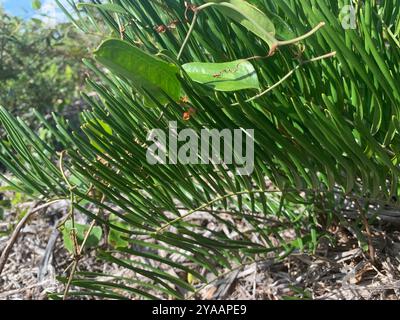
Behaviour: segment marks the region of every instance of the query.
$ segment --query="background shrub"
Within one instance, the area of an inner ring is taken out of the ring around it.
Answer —
[[[178,77],[187,98],[180,100],[163,98],[135,83],[129,73],[106,70],[97,60],[85,60],[85,65],[98,77],[98,81],[88,80],[88,88],[97,95],[82,95],[90,108],[81,113],[81,130],[72,133],[67,124],[55,116],[56,127],[46,124],[62,146],[63,153],[57,153],[22,122],[1,108],[0,119],[7,133],[1,143],[3,152],[0,158],[18,180],[8,182],[16,188],[45,200],[70,199],[71,234],[74,238],[74,214],[79,211],[94,220],[89,229],[100,223],[113,236],[106,250],[98,250],[99,258],[130,270],[132,277],[126,278],[98,273],[75,272],[84,248],[76,247],[71,275],[60,278],[67,286],[64,296],[88,295],[122,299],[137,296],[148,298],[166,297],[183,298],[193,297],[208,281],[205,276],[212,273],[217,280],[223,269],[233,270],[272,255],[281,258],[295,251],[315,250],[321,238],[329,235],[329,225],[350,223],[342,216],[342,210],[351,207],[360,215],[351,226],[364,249],[368,249],[366,214],[371,205],[380,206],[398,195],[399,100],[399,8],[396,0],[365,1],[356,8],[356,29],[343,30],[341,9],[347,2],[333,0],[271,1],[251,1],[278,25],[277,39],[283,41],[306,33],[321,22],[327,24],[312,36],[297,44],[282,47],[267,59],[252,59],[263,89],[286,79],[280,86],[255,100],[256,91],[221,92],[195,82],[183,72]],[[214,63],[267,55],[272,49],[251,30],[234,19],[230,20],[216,8],[210,8],[198,15],[192,34],[179,60],[178,56],[187,34],[193,13],[183,0],[147,1],[114,0],[111,6],[102,1],[92,1],[90,5],[77,6],[71,0],[65,10],[77,27],[88,34],[96,30],[104,35],[104,40],[111,37],[177,66],[196,61]],[[197,166],[193,165],[151,166],[146,161],[147,133],[154,128],[167,128],[170,120],[177,121],[180,128],[189,127],[199,131],[202,127],[256,129],[255,170],[252,176],[234,176],[235,166]],[[320,60],[302,65],[306,61],[333,52],[337,53],[335,58]],[[196,109],[188,121],[184,113]],[[177,271],[173,274],[164,271],[168,266]],[[149,262],[145,264],[136,257],[143,257]],[[71,285],[84,291],[69,290]],[[193,5],[202,5],[204,1],[194,1]],[[215,230],[215,222],[224,227]],[[198,211],[207,214],[196,218]]]

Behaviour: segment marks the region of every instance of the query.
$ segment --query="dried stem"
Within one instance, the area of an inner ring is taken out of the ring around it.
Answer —
[[[320,22],[319,24],[310,31],[307,33],[301,36],[290,40],[284,41],[278,41],[277,46],[282,46],[294,44],[301,41],[306,39],[314,34],[320,29],[325,26],[326,23],[324,22]]]
[[[177,60],[180,60],[182,54],[190,38],[191,34],[193,31],[197,20],[198,14],[198,13],[196,10],[194,13],[193,19],[188,32],[181,47],[177,57]]]
[[[82,258],[82,255],[83,251],[96,223],[96,220],[93,220],[85,234],[84,239],[81,245],[80,245],[76,242],[74,242],[74,251],[75,251],[73,264],[64,293],[63,298],[63,300],[67,300],[69,291],[77,269],[79,262]],[[102,212],[103,211],[100,207],[97,216],[100,216]],[[105,200],[105,195],[103,195],[101,201],[102,204]]]
[[[163,232],[171,226],[182,220],[195,213],[196,212],[200,211],[209,207],[213,204],[222,200],[236,196],[241,195],[247,194],[268,193],[280,193],[283,191],[275,190],[271,191],[265,190],[246,190],[248,191],[243,191],[239,192],[229,193],[223,196],[218,197],[213,200],[209,202],[204,204],[197,208],[189,211],[185,214],[171,221],[158,229],[155,233],[155,235],[157,235]]]
[[[36,213],[40,211],[57,202],[64,200],[65,199],[57,199],[44,204],[37,207],[28,212],[24,217],[18,224],[15,229],[11,237],[2,253],[2,254],[0,258],[0,276],[2,272],[7,261],[9,255],[13,246],[17,240],[20,233],[20,232],[30,218]]]
[[[246,103],[251,102],[265,95],[273,90],[284,82],[289,78],[299,69],[304,65],[310,63],[318,61],[324,59],[330,58],[336,55],[336,51],[328,54],[310,59],[310,60],[303,61],[297,66],[276,83],[273,85],[269,87],[264,91],[249,99],[245,101]],[[241,104],[238,102],[236,103],[231,104],[231,106],[237,106]]]
[[[376,263],[376,258],[375,249],[373,245],[372,236],[371,230],[369,224],[365,211],[362,207],[360,203],[356,200],[355,202],[357,206],[367,235],[368,245],[369,254],[370,260],[373,265]]]

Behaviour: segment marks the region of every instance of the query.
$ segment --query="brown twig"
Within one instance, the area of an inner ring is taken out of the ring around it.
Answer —
[[[24,217],[18,224],[15,229],[11,237],[2,253],[1,257],[0,258],[0,275],[1,275],[13,246],[17,240],[20,233],[22,229],[30,218],[36,213],[59,201],[62,201],[59,199],[57,200],[51,201],[42,205],[39,206],[29,211]]]
[[[367,236],[370,261],[374,266],[376,262],[376,258],[375,249],[373,245],[372,236],[372,235],[368,220],[365,212],[360,203],[356,200],[355,203],[357,206],[363,223]]]
[[[84,239],[81,245],[80,245],[76,242],[74,242],[74,260],[72,264],[72,268],[69,276],[67,284],[64,291],[63,300],[67,300],[70,289],[76,272],[80,261],[82,258],[82,254],[85,246],[88,240],[90,235],[94,228],[97,220],[93,220],[85,234]],[[102,208],[99,208],[97,216],[100,216],[102,212]],[[105,197],[106,196],[102,195],[101,203],[105,202]]]
[[[270,92],[283,83],[289,78],[298,70],[303,66],[309,63],[315,62],[323,59],[327,59],[335,56],[337,52],[332,52],[327,54],[307,60],[303,61],[299,64],[276,83],[268,88],[262,92],[244,101],[247,103],[251,102],[265,95]],[[236,103],[231,104],[231,106],[238,106],[241,104],[238,102]]]
[[[27,286],[22,288],[9,291],[5,292],[2,292],[0,295],[0,299],[2,299],[2,300],[11,296],[17,294],[24,292],[28,290],[44,286],[49,284],[49,282],[48,280],[39,283]]]

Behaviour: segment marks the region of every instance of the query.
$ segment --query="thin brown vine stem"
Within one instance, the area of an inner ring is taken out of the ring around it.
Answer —
[[[63,274],[66,274],[70,269],[73,265],[74,263],[74,261],[73,261],[64,269]]]
[[[255,215],[257,214],[261,214],[261,212],[257,212],[249,211],[247,214],[245,213],[241,215],[245,218],[250,218],[248,217],[259,220],[266,222],[265,221],[272,223],[279,223],[279,221],[267,218],[260,215],[260,216]],[[241,212],[236,211],[218,210],[207,209],[203,209],[200,211],[212,214],[227,214],[232,215],[232,214],[236,215],[240,213]],[[182,207],[178,207],[175,209],[180,210],[187,210],[187,208]]]
[[[83,249],[85,246],[91,233],[92,232],[94,227],[96,223],[96,222],[95,218],[90,225],[87,232],[86,233],[83,241],[80,247],[79,255],[80,254],[82,254]],[[100,202],[101,203],[103,203],[105,200],[105,195],[103,194],[101,199]],[[100,207],[97,215],[100,216],[102,212],[102,210]]]
[[[190,27],[182,45],[177,56],[177,60],[179,61],[186,46],[194,29],[198,16],[199,12],[209,7],[214,6],[219,6],[231,8],[236,9],[230,3],[226,3],[222,2],[222,3],[209,2],[202,5],[198,7],[192,8],[194,15]],[[317,26],[305,34],[296,38],[290,40],[282,41],[278,41],[274,42],[270,49],[269,54],[266,56],[268,57],[272,56],[278,48],[278,47],[288,45],[294,44],[306,39],[314,34],[323,27],[325,26],[326,22],[320,22]],[[188,7],[186,8],[185,17],[187,16]]]
[[[73,259],[74,259],[71,272],[66,287],[64,291],[63,300],[67,300],[67,298],[72,281],[72,279],[71,275],[75,274],[76,269],[80,258],[78,254],[79,250],[75,226],[74,209],[74,197],[72,191],[71,192],[70,196],[71,198],[70,211],[68,215],[71,219],[72,225],[71,231],[71,235],[70,235],[72,239],[74,248],[74,252]]]
[[[74,186],[71,185],[64,170],[64,157],[67,152],[66,150],[63,150],[60,155],[59,165],[59,169],[61,173],[63,178],[69,189],[70,195],[70,211],[68,215],[71,219],[72,226],[71,231],[71,236],[74,246],[74,261],[72,267],[71,273],[66,286],[63,297],[63,301],[67,299],[69,291],[72,281],[71,275],[74,275],[80,258],[79,255],[79,248],[76,231],[74,209],[75,198],[73,192]]]
[[[76,242],[77,244],[77,239],[75,225],[74,208],[74,204],[75,198],[72,192],[74,188],[70,183],[68,179],[64,170],[64,157],[67,152],[66,150],[63,150],[60,155],[59,165],[59,169],[66,184],[68,185],[70,194],[70,211],[68,215],[71,219],[72,227],[71,231],[72,233],[72,239],[75,245]]]
[[[320,22],[319,24],[307,33],[303,35],[293,39],[285,41],[278,41],[277,43],[277,47],[289,45],[299,42],[308,38],[314,34],[327,24],[324,22]]]
[[[57,229],[61,229],[59,228],[63,227],[70,217],[69,214],[58,224]],[[87,192],[86,191],[86,195],[90,194],[90,193],[93,189],[94,188],[92,184],[91,184]],[[77,204],[79,204],[83,201],[82,197],[81,199],[76,201]]]
[[[280,190],[276,189],[272,190],[267,190],[260,189],[256,190],[249,190],[237,192],[232,192],[227,194],[223,196],[218,197],[211,201],[195,209],[191,210],[185,214],[171,221],[158,229],[152,233],[152,236],[158,235],[174,224],[197,212],[202,210],[219,201],[232,197],[245,194],[255,194],[259,193],[259,194],[263,193],[267,194],[278,193],[284,194],[285,193],[299,192],[312,193],[329,193],[333,192],[335,194],[342,194],[348,199],[356,200],[359,199],[355,196],[346,195],[338,191],[337,192],[333,191],[314,189],[288,189]],[[318,58],[314,58],[307,61],[313,60]]]
[[[72,283],[73,277],[74,276],[70,276],[68,279],[65,290],[63,296],[63,300],[67,300],[69,292]],[[70,275],[75,275],[79,261],[80,260],[75,259],[73,262],[71,271]]]
[[[17,240],[20,232],[26,223],[32,216],[33,215],[46,208],[53,204],[63,200],[65,199],[58,199],[56,200],[52,200],[29,211],[24,217],[17,225],[11,237],[1,255],[0,260],[0,276],[2,272],[7,261],[9,255],[12,249],[12,248]]]
[[[273,55],[277,48],[281,46],[289,45],[297,43],[308,38],[314,34],[320,29],[325,26],[326,22],[320,22],[318,25],[311,30],[305,34],[296,38],[290,40],[284,41],[276,41],[272,46],[269,53],[269,56]],[[221,3],[210,3],[210,5],[214,5],[219,6],[235,9],[235,6],[234,6],[228,2],[223,2]],[[202,6],[197,9],[199,9],[205,6]]]
[[[155,235],[157,235],[161,233],[176,223],[186,218],[194,213],[202,210],[203,209],[207,208],[213,204],[222,200],[232,197],[245,194],[269,193],[280,193],[283,191],[279,191],[257,190],[248,190],[246,191],[234,192],[226,194],[227,195],[221,196],[220,196],[209,202],[204,204],[199,207],[195,209],[191,210],[185,214],[171,221],[158,229],[155,233]]]
[[[207,3],[195,8],[193,8],[194,14],[190,27],[182,45],[180,49],[178,54],[177,59],[179,61],[186,46],[194,29],[198,16],[199,12],[200,12],[208,7],[215,5],[217,5],[217,3],[211,2],[212,3]]]
[[[364,210],[358,200],[355,201],[355,202],[357,206],[367,235],[368,244],[368,248],[370,259],[372,265],[376,264],[376,261],[375,256],[376,258],[375,250],[372,239],[372,235],[368,220]]]
[[[400,47],[400,43],[399,39],[396,39],[397,36],[391,31],[390,27],[387,27],[386,30],[387,32],[390,36],[397,46],[399,49]]]
[[[70,190],[74,187],[70,184],[70,183],[65,173],[64,168],[64,159],[65,155],[67,152],[67,150],[63,150],[60,154],[59,165],[59,169],[61,173],[64,180],[68,186]]]
[[[72,267],[68,280],[64,293],[63,298],[63,300],[67,300],[71,285],[76,273],[79,262],[82,258],[82,254],[86,244],[92,231],[95,226],[96,222],[95,218],[91,223],[88,229],[85,234],[84,238],[81,245],[80,246],[76,243],[74,243],[74,249],[76,253],[74,255],[74,260],[72,264]],[[102,208],[99,208],[97,215],[100,216],[102,212]],[[102,204],[105,200],[105,195],[103,193],[102,197],[101,202]]]
[[[96,220],[93,220],[89,227],[81,246],[77,246],[79,247],[77,252],[74,256],[74,260],[72,263],[72,267],[71,271],[69,275],[67,284],[65,288],[63,300],[67,300],[70,288],[73,280],[75,276],[76,271],[78,267],[79,261],[81,260],[83,248],[85,247],[86,243],[89,238],[90,233],[91,234],[94,227],[96,223]]]
[[[177,60],[179,61],[186,46],[190,38],[192,32],[193,32],[197,19],[198,15],[198,11],[195,11],[194,14],[193,19],[188,32],[181,47],[179,52],[177,56]]]
[[[318,61],[324,59],[330,58],[335,56],[337,52],[332,52],[325,55],[317,57],[304,61],[303,61],[288,73],[281,79],[279,81],[262,92],[246,100],[245,99],[245,103],[251,102],[265,95],[273,90],[279,86],[283,83],[289,78],[299,69],[304,65],[310,63]],[[238,102],[236,103],[231,104],[231,106],[238,106],[241,104]]]

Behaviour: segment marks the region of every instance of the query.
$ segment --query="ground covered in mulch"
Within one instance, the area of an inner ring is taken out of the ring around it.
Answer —
[[[231,272],[227,272],[226,276],[214,282],[199,292],[197,299],[257,299],[268,300],[291,299],[370,299],[377,300],[388,299],[392,300],[400,298],[400,230],[397,226],[378,227],[372,228],[374,248],[377,258],[373,265],[359,247],[356,240],[343,230],[335,232],[339,243],[335,248],[323,243],[315,255],[293,254],[282,261],[268,260],[247,265]],[[24,228],[14,246],[0,279],[0,300],[13,300],[17,299],[39,300],[48,299],[48,293],[54,292],[61,293],[64,287],[55,277],[63,274],[71,262],[71,258],[63,247],[62,238],[58,233],[56,226],[65,213],[67,206],[62,203],[52,207],[43,214],[35,215]],[[80,263],[80,269],[86,271],[99,271],[118,275],[129,276],[125,270],[120,270],[114,265],[98,261],[93,253],[88,253]],[[0,223],[0,254],[3,250],[9,238],[8,230],[13,228],[16,218],[14,212],[8,212]]]

